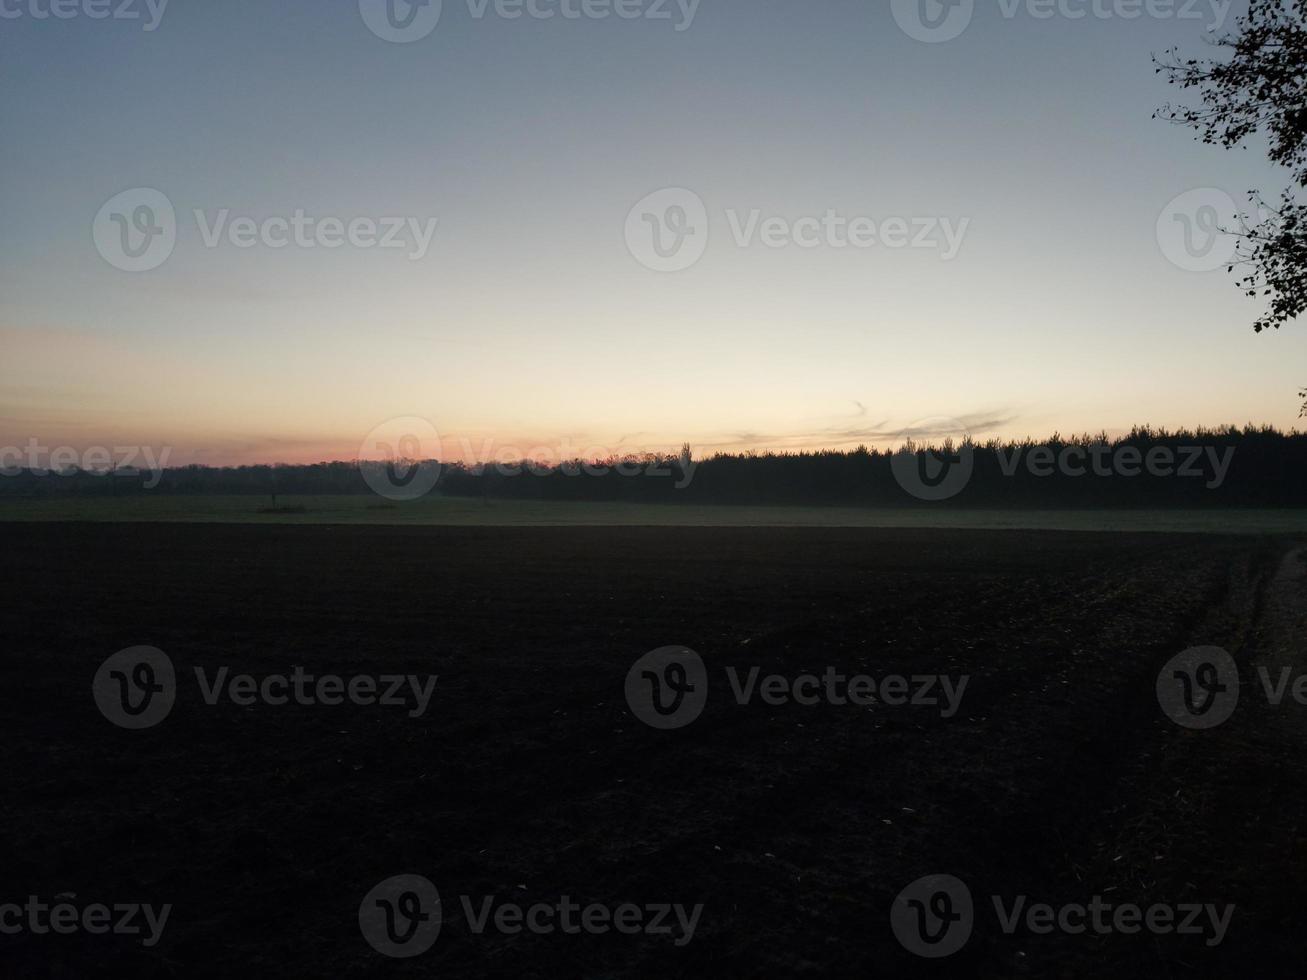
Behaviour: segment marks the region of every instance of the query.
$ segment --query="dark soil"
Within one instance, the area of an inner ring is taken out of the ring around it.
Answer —
[[[77,903],[136,901],[174,906],[161,942],[151,949],[129,936],[0,934],[0,971],[7,977],[168,976],[719,977],[851,976],[1300,977],[1299,913],[1307,904],[1307,752],[1258,695],[1250,665],[1266,642],[1263,599],[1290,542],[1239,537],[854,529],[439,528],[13,524],[4,526],[0,723],[4,734],[0,904],[73,892]],[[1200,937],[1002,933],[988,896],[1086,904],[1098,893],[1116,902],[1236,904],[1227,938],[1212,948]],[[679,948],[670,936],[473,934],[456,896],[503,900],[704,904],[695,938]],[[722,668],[769,672],[969,675],[961,712],[949,719],[925,707],[735,704]],[[192,670],[287,675],[297,665],[315,673],[440,675],[428,712],[415,719],[402,707],[204,703]],[[1243,696],[1236,717],[1217,730],[1190,733],[1164,719],[1153,692],[1160,665],[1194,644],[1223,644],[1243,667]],[[889,929],[889,906],[902,887],[930,872],[957,875],[977,898],[976,932],[961,953],[933,962],[906,952]],[[633,717],[622,692],[628,668],[644,652],[673,643],[692,647],[707,661],[712,691],[702,717],[682,730],[656,731]],[[359,934],[358,904],[377,882],[402,872],[427,876],[444,896],[444,928],[431,950],[409,961],[381,957]],[[91,698],[92,676],[110,653],[144,643],[163,649],[178,668],[178,702],[158,727],[132,732],[109,723]]]

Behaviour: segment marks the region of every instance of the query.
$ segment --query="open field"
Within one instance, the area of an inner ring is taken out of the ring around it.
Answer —
[[[5,895],[173,905],[163,939],[151,949],[126,936],[6,936],[7,976],[74,976],[113,969],[140,977],[323,976],[944,976],[1299,977],[1300,911],[1307,899],[1307,707],[1272,708],[1256,695],[1254,663],[1302,664],[1306,600],[1298,540],[1261,536],[794,528],[536,528],[17,523],[6,526],[1,616],[5,796],[0,804]],[[1201,936],[1009,934],[1000,929],[989,895],[1036,901],[1234,904],[1227,935],[1213,947]],[[504,902],[703,903],[694,939],[678,947],[672,935],[474,933],[458,895]],[[380,705],[207,702],[194,670],[270,677],[299,666],[312,673],[439,675],[426,713]],[[806,672],[968,678],[955,714],[926,705],[736,702],[725,668],[796,677]],[[1222,644],[1237,658],[1244,685],[1238,711],[1219,729],[1188,732],[1163,717],[1153,691],[1160,666],[1184,647]],[[949,960],[923,960],[905,950],[889,927],[890,904],[909,882],[939,872],[967,882],[978,909],[972,939]],[[376,883],[402,872],[427,876],[443,895],[444,926],[432,949],[409,960],[383,958],[360,936],[358,906]],[[157,726],[133,732],[109,723],[92,698],[92,677],[109,654],[142,643],[160,647],[177,667],[176,705]],[[656,730],[634,716],[623,692],[629,667],[645,652],[670,644],[689,645],[707,662],[709,695],[701,716],[677,730]]]
[[[392,503],[371,495],[281,496],[274,514],[266,497],[230,495],[219,496],[147,495],[119,497],[0,498],[0,521],[181,522],[467,526],[543,526],[846,527],[1146,531],[1225,533],[1307,533],[1307,509],[1141,510],[979,510],[927,506],[899,509],[815,507],[680,505],[514,501],[430,496],[413,502]]]

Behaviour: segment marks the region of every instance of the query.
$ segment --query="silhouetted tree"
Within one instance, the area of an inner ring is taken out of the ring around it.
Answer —
[[[543,501],[900,507],[1098,508],[1113,507],[1307,507],[1307,433],[1251,426],[1177,431],[1140,425],[1119,438],[1100,433],[1033,439],[906,445],[901,450],[930,454],[953,465],[969,457],[973,471],[957,495],[943,502],[922,502],[901,483],[892,466],[895,450],[860,447],[853,450],[719,453],[696,459],[683,447],[680,454],[641,454],[557,463],[467,464],[456,460],[443,465],[436,496],[489,501]],[[192,464],[155,473],[121,474],[117,493],[134,495],[213,494],[265,497],[275,488],[277,512],[301,510],[281,502],[291,495],[373,494],[357,461],[214,468]],[[0,479],[0,498],[103,494],[103,476],[72,469],[40,475],[27,470]],[[1121,469],[1100,474],[1095,458],[1116,458],[1118,451],[1132,453],[1133,462],[1121,456]],[[1154,452],[1171,468],[1169,475],[1150,472]],[[1042,471],[1069,448],[1068,463]]]
[[[1236,29],[1213,38],[1219,57],[1181,59],[1176,48],[1154,60],[1171,85],[1197,90],[1202,107],[1165,106],[1156,115],[1195,129],[1201,142],[1231,148],[1262,132],[1268,140],[1270,159],[1290,169],[1293,184],[1280,194],[1278,206],[1269,204],[1259,191],[1250,191],[1250,202],[1257,216],[1242,216],[1240,229],[1225,229],[1240,238],[1235,263],[1248,271],[1239,281],[1249,297],[1263,296],[1269,307],[1253,324],[1256,331],[1279,326],[1307,309],[1307,206],[1297,200],[1297,193],[1307,186],[1307,21],[1295,0],[1251,0],[1247,14],[1236,21]]]

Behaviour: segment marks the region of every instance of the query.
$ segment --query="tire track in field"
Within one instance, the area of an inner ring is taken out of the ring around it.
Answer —
[[[1086,841],[1077,870],[1079,879],[1141,906],[1194,902],[1236,906],[1229,933],[1219,947],[1177,936],[1096,938],[1084,944],[1104,969],[1120,976],[1227,978],[1236,975],[1297,978],[1301,950],[1299,912],[1307,900],[1307,728],[1307,707],[1270,709],[1255,674],[1258,666],[1302,671],[1307,664],[1307,582],[1302,549],[1280,547],[1233,584],[1226,600],[1196,620],[1185,645],[1222,645],[1234,655],[1241,673],[1240,698],[1232,719],[1212,730],[1188,731],[1174,725],[1154,702],[1138,751],[1113,787],[1104,823]],[[1032,976],[1065,965],[1066,940],[1033,941],[1019,965]]]
[[[683,792],[678,800],[666,800],[662,814],[672,829],[651,820],[644,842],[649,859],[664,868],[682,866],[689,875],[695,863],[707,860],[721,864],[735,898],[754,900],[741,913],[759,905],[786,908],[785,879],[809,878],[808,891],[847,895],[814,912],[831,934],[864,923],[870,909],[862,881],[911,864],[914,854],[946,853],[955,864],[976,860],[960,855],[981,845],[1003,820],[1003,807],[992,807],[969,829],[959,815],[973,802],[1001,800],[1003,779],[1037,781],[1058,768],[1060,759],[1024,758],[986,779],[964,779],[961,787],[946,773],[934,774],[931,757],[950,765],[984,752],[984,736],[992,730],[988,718],[974,725],[897,724],[869,733],[861,712],[830,711],[824,725],[811,725],[806,736],[824,742],[823,754],[814,762],[810,745],[782,749],[761,759],[748,742],[777,737],[752,714],[770,709],[756,708],[725,713],[707,728],[708,714],[696,724],[696,737],[704,743],[693,751],[667,740],[654,742],[659,755],[642,759],[649,784],[676,787],[677,770],[701,764],[708,775],[735,776],[730,798],[709,795],[706,800]],[[1014,634],[1027,634],[1042,617],[1062,618],[1064,609],[1050,607],[1047,597],[1034,590],[1004,608]],[[819,635],[832,624],[801,624],[773,632],[771,645],[763,638],[749,645],[760,659],[772,645],[782,650],[795,635]],[[1004,673],[987,694],[987,703],[996,703],[1017,691],[1030,664],[1030,652],[1015,657],[1026,669]],[[842,857],[796,853],[804,839],[831,841]],[[739,759],[725,767],[711,757],[730,745],[739,750]],[[965,841],[940,841],[938,822],[948,824]],[[843,624],[847,632],[862,634],[866,624],[857,616]],[[545,808],[570,810],[580,801],[563,798]],[[892,760],[887,774],[866,771],[880,759]],[[919,656],[906,664],[895,660],[892,669],[924,668]],[[1051,811],[1066,805],[1066,799],[1056,794],[1045,803]],[[1080,627],[1107,628],[1088,612]],[[741,787],[740,770],[746,768],[755,774]],[[800,915],[790,926],[813,926]],[[538,787],[527,785],[522,792],[534,797]],[[629,792],[610,802],[633,801]],[[913,816],[901,815],[908,803]]]

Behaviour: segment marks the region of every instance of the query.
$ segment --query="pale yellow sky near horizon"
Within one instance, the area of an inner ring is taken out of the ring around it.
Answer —
[[[1282,376],[1278,385],[1217,385],[1204,365],[1211,353],[1170,359],[1167,372],[1153,372],[1140,361],[1122,366],[1086,361],[1083,377],[1113,383],[1097,397],[1057,393],[1040,384],[1038,373],[998,356],[988,362],[989,373],[966,384],[977,353],[928,370],[939,398],[931,399],[890,377],[880,393],[874,371],[863,388],[850,384],[839,393],[758,381],[752,392],[749,372],[729,383],[730,398],[657,374],[586,386],[585,399],[553,398],[554,374],[478,391],[441,372],[426,380],[419,364],[377,363],[366,373],[331,371],[329,346],[305,353],[293,374],[254,363],[231,374],[188,359],[162,342],[138,346],[91,330],[0,328],[1,365],[0,446],[26,446],[31,438],[48,447],[143,445],[170,449],[170,464],[300,463],[361,457],[366,434],[393,417],[427,418],[440,436],[439,459],[472,461],[501,455],[558,458],[674,449],[688,441],[700,456],[716,451],[816,449],[898,445],[900,432],[922,424],[946,432],[954,418],[977,439],[1106,431],[1114,436],[1139,423],[1171,428],[1253,423],[1274,425],[1287,431],[1299,427],[1297,389],[1273,356],[1290,334],[1263,336],[1232,330],[1225,357],[1243,369]],[[607,407],[599,424],[587,418],[583,404],[594,397]],[[1193,398],[1193,388],[1210,387],[1202,399]],[[1173,402],[1177,389],[1190,397]]]

